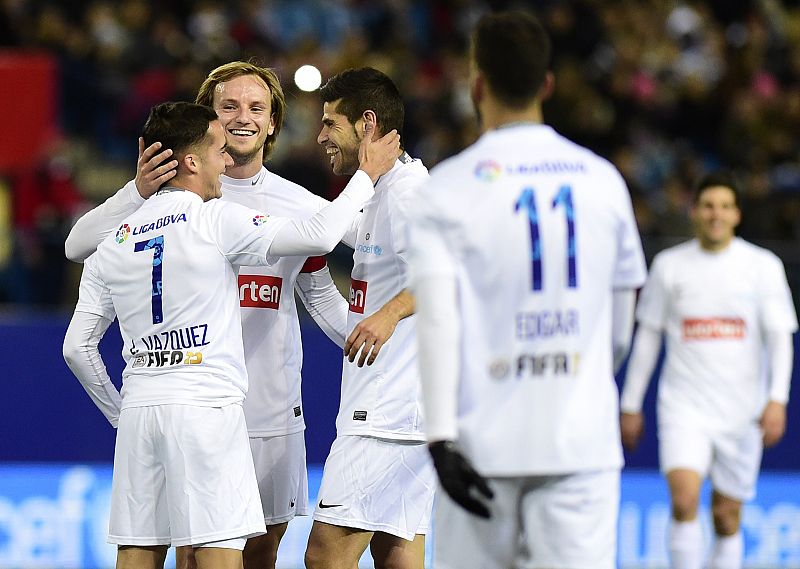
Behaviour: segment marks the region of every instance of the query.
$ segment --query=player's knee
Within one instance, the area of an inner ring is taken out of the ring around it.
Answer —
[[[304,561],[306,569],[324,569],[324,553],[321,548],[311,541],[308,542],[304,557]]]
[[[674,519],[678,521],[688,521],[693,520],[697,514],[699,495],[693,492],[683,491],[685,492],[675,492],[672,497],[672,514]]]
[[[735,534],[739,530],[741,511],[741,507],[738,503],[728,500],[715,500],[712,504],[712,513],[714,526],[716,535],[726,536]]]
[[[277,561],[277,551],[278,543],[274,544],[269,540],[266,534],[257,537],[248,539],[247,543],[243,552],[243,559],[244,569],[274,569]]]

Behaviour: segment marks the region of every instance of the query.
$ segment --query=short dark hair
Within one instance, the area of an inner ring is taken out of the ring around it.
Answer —
[[[693,199],[693,203],[697,204],[702,194],[708,189],[714,187],[725,187],[730,189],[734,197],[734,203],[738,209],[740,205],[740,190],[735,176],[730,170],[718,170],[706,174],[700,179],[695,188]]]
[[[404,108],[402,98],[394,82],[385,74],[373,68],[364,67],[357,69],[348,69],[330,78],[320,90],[320,95],[323,102],[332,102],[342,99],[336,110],[346,117],[350,123],[354,124],[366,110],[372,110],[376,113],[380,129],[379,134],[384,134],[394,129],[402,135],[402,130],[404,119]]]
[[[215,111],[209,107],[187,102],[168,102],[153,106],[142,130],[145,148],[156,142],[161,142],[163,149],[172,149],[173,155],[170,159],[184,155],[206,138],[210,123],[218,118]]]
[[[484,76],[493,95],[505,104],[515,108],[525,107],[538,94],[544,82],[550,61],[551,47],[550,39],[538,19],[532,13],[521,11],[489,13],[483,16],[476,25],[472,39],[472,52],[475,63]]]

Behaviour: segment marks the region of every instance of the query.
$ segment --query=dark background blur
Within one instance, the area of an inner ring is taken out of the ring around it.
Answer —
[[[574,0],[527,2],[456,0],[243,0],[227,2],[164,0],[78,1],[0,0],[0,94],[5,119],[0,131],[0,304],[70,309],[75,301],[80,268],[63,259],[63,239],[77,216],[105,198],[134,176],[138,133],[151,105],[166,100],[191,100],[208,70],[229,60],[253,58],[278,70],[290,108],[269,168],[323,196],[334,197],[346,181],[333,177],[315,140],[322,110],[316,93],[303,93],[293,83],[294,70],[307,62],[320,68],[324,80],[345,68],[370,64],[395,79],[406,101],[405,147],[429,167],[471,143],[477,135],[468,90],[466,53],[470,26],[486,10],[523,6],[537,11],[553,37],[556,92],[545,106],[545,120],[557,130],[614,162],[628,181],[648,256],[690,235],[687,215],[693,184],[704,171],[726,165],[737,172],[744,193],[741,235],[775,251],[784,260],[796,298],[800,284],[800,136],[800,0],[711,0],[702,2],[659,0]],[[332,257],[340,275],[349,271],[346,251]]]

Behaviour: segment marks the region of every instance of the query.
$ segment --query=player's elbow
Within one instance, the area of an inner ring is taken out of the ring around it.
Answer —
[[[65,239],[64,249],[66,258],[74,262],[82,263],[86,259],[88,255],[86,255],[77,242],[77,239],[73,237],[72,233]]]

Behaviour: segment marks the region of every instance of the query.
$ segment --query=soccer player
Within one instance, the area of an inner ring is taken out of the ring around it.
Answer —
[[[294,515],[308,515],[307,482],[304,434],[305,425],[301,397],[302,345],[293,289],[298,293],[319,326],[341,346],[345,340],[347,301],[341,296],[322,257],[282,257],[269,267],[242,267],[238,277],[245,359],[251,385],[244,406],[268,533],[249,540],[243,554],[246,569],[274,569],[279,543]],[[264,165],[282,127],[286,109],[285,98],[278,79],[272,70],[245,62],[231,62],[213,70],[198,91],[197,102],[214,107],[225,129],[229,152],[234,162],[221,178],[223,199],[283,216],[307,219],[329,202],[270,172]],[[162,184],[174,174],[175,161],[166,160],[172,151],[159,142],[144,149],[141,143],[136,180],[80,219],[69,235],[65,247],[69,258],[79,262],[93,252],[102,237],[118,227],[121,218],[136,210]],[[191,550],[178,550],[178,567],[192,567]],[[374,181],[381,172],[369,171]]]
[[[526,12],[500,12],[481,17],[472,35],[470,92],[481,122],[482,135],[472,146],[432,170],[430,183],[421,190],[412,215],[410,264],[418,315],[419,352],[427,437],[442,491],[437,494],[435,556],[436,569],[529,567],[533,568],[610,569],[616,566],[616,530],[622,457],[618,425],[618,396],[612,371],[630,343],[635,289],[644,282],[646,270],[628,189],[613,165],[543,124],[541,105],[552,89],[553,77],[547,70],[551,44],[538,19]]]
[[[655,258],[636,311],[638,326],[621,400],[621,433],[624,446],[635,449],[643,429],[642,401],[660,352],[662,334],[666,342],[666,358],[659,384],[657,410],[660,467],[669,485],[672,513],[669,546],[672,569],[698,569],[704,565],[705,550],[697,510],[702,480],[709,475],[713,488],[711,508],[716,539],[709,566],[715,569],[741,569],[744,547],[740,526],[742,503],[753,498],[763,447],[775,445],[784,434],[793,357],[792,334],[797,328],[797,320],[782,263],[774,254],[734,236],[739,220],[738,191],[731,175],[716,171],[699,182],[691,214],[697,238],[661,252]]]
[[[242,567],[241,552],[248,537],[264,533],[265,527],[241,403],[247,390],[234,266],[271,264],[277,256],[326,253],[338,242],[365,201],[375,195],[371,184],[352,184],[341,196],[305,222],[267,216],[257,210],[219,200],[221,175],[230,164],[224,128],[211,108],[190,103],[167,103],[153,107],[143,130],[143,142],[165,141],[178,163],[177,174],[138,210],[125,217],[115,234],[105,238],[84,265],[78,302],[64,341],[64,357],[94,401],[118,431],[112,487],[109,541],[119,545],[117,568],[162,568],[168,545],[194,546],[199,569]],[[121,396],[110,381],[97,346],[115,316],[119,317],[125,363]]]
[[[416,358],[415,317],[408,317],[414,309],[413,297],[405,290],[407,267],[405,213],[416,189],[429,178],[426,167],[403,151],[398,151],[395,166],[378,180],[376,198],[366,204],[358,226],[351,281],[347,329],[349,350],[343,359],[341,402],[336,422],[337,435],[325,464],[305,560],[308,569],[353,569],[368,545],[377,567],[412,569],[423,568],[425,535],[428,529],[435,482],[433,468],[425,446]],[[357,150],[367,127],[402,130],[404,111],[401,96],[391,79],[375,69],[349,69],[329,79],[320,91],[323,102],[322,126],[318,140],[328,154],[333,173],[350,176],[357,167]],[[362,351],[358,363],[353,360],[358,348]]]

